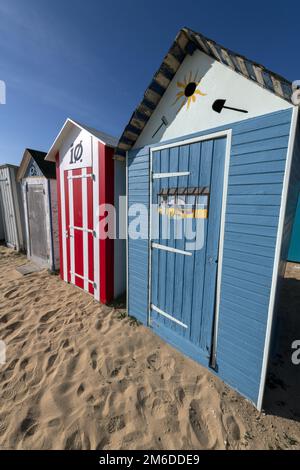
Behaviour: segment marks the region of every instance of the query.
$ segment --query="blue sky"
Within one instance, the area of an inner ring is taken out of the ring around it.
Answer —
[[[7,83],[7,104],[0,107],[0,163],[20,163],[25,146],[47,151],[68,116],[116,136],[119,136],[177,33],[182,26],[188,26],[219,42],[225,46],[243,54],[291,80],[300,79],[299,54],[299,34],[295,18],[299,17],[300,6],[294,1],[287,1],[281,6],[275,2],[254,0],[250,2],[215,0],[211,2],[192,0],[177,1],[154,0],[150,2],[141,0],[0,0],[0,79]]]

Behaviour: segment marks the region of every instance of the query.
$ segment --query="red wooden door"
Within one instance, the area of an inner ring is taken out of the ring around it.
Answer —
[[[65,203],[66,225],[67,257],[68,281],[94,295],[94,238],[93,215],[93,182],[92,167],[88,167],[64,171],[65,187]]]

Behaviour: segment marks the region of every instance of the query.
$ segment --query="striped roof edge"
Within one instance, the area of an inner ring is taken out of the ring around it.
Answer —
[[[131,149],[137,140],[157,106],[184,59],[188,55],[192,55],[195,50],[198,49],[248,79],[255,82],[260,86],[272,92],[283,99],[291,103],[292,89],[292,84],[286,79],[275,73],[268,70],[262,65],[230,50],[218,44],[214,41],[188,28],[184,27],[179,32],[163,61],[145,92],[143,99],[133,113],[118,143],[115,154],[115,158],[121,160],[125,159],[127,151]]]

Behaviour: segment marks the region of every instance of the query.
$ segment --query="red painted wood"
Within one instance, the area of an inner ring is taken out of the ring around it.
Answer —
[[[100,239],[100,301],[103,303],[108,303],[114,298],[114,240],[107,238],[105,239]],[[99,142],[98,148],[99,154],[99,204],[114,204],[114,159],[113,161],[114,150],[106,146]]]
[[[70,229],[69,231],[70,220],[69,213],[70,215],[69,197],[69,193],[68,174],[68,170],[64,171],[64,183],[63,181],[65,192],[65,212],[66,230],[68,234],[67,238],[66,239],[66,246],[67,250],[66,254],[67,270],[67,277],[66,281],[69,282],[71,281],[70,270]]]
[[[94,230],[93,212],[94,208],[93,205],[93,178],[87,178],[87,187],[88,215],[87,213],[88,229],[90,230]],[[94,237],[92,233],[88,233],[88,261],[89,259],[88,272],[89,280],[94,281]],[[89,292],[94,295],[94,286],[89,282]],[[87,168],[87,174],[92,174],[92,168]]]
[[[74,227],[83,227],[82,188],[82,178],[76,178],[72,180],[73,186],[73,199],[74,221]],[[75,260],[74,267],[75,273],[81,276],[84,276],[84,256],[83,235],[83,231],[74,229],[74,252]],[[83,289],[84,287],[84,280],[75,275],[75,285]],[[82,169],[72,170],[72,176],[80,176],[82,173]]]
[[[61,196],[61,192],[60,173],[60,169],[59,154],[58,152],[55,158],[56,160],[56,170],[57,192],[57,196],[58,218],[59,238],[59,242],[60,264],[60,276],[62,280],[63,278],[64,267],[63,260],[62,237],[62,217]]]

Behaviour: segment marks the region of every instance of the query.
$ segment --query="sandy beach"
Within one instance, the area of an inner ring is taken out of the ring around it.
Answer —
[[[126,316],[124,306],[103,306],[94,301],[92,297],[61,281],[58,275],[50,275],[46,270],[25,276],[19,274],[14,268],[26,262],[26,257],[1,246],[0,251],[0,339],[6,342],[7,350],[6,364],[0,366],[0,448],[5,449],[300,449],[300,414],[296,396],[290,392],[299,385],[300,366],[288,370],[283,366],[288,359],[282,355],[275,358],[268,384],[266,413],[259,414],[253,406],[208,371],[167,345],[149,330]],[[299,310],[299,295],[287,310],[290,315]],[[298,281],[290,270],[288,276],[299,290],[300,271]],[[282,370],[287,374],[281,381],[277,378]],[[282,338],[283,344],[288,344],[288,338]],[[284,296],[290,296],[287,287]]]

